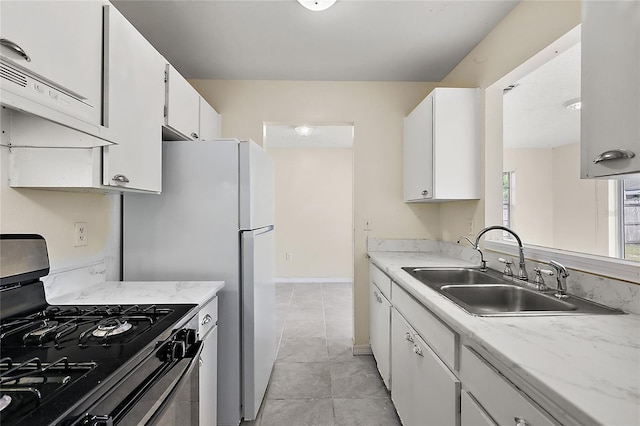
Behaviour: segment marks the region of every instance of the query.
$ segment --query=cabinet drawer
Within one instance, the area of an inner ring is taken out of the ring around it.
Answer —
[[[513,425],[517,423],[516,418],[522,418],[530,425],[540,426],[557,424],[547,414],[542,412],[526,395],[521,392],[488,363],[467,346],[461,348],[460,375],[466,389],[470,391],[478,402],[495,422],[501,425]]]
[[[392,303],[402,314],[423,339],[427,341],[432,349],[451,370],[457,370],[458,366],[457,358],[458,335],[451,330],[432,314],[423,306],[397,284],[393,282],[392,287]]]
[[[205,305],[201,309],[198,314],[199,334],[199,339],[203,340],[207,335],[210,330],[214,328],[217,323],[217,319],[218,301],[217,297],[216,297]]]
[[[380,290],[389,301],[391,298],[391,279],[383,272],[374,265],[370,263],[370,279]]]

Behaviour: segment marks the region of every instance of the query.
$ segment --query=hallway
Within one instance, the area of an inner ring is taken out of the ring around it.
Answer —
[[[353,328],[352,285],[344,283],[284,283],[277,285],[277,324],[279,344],[277,358],[263,405],[256,421],[243,423],[243,425],[270,426],[297,425],[347,425],[386,426],[401,425],[371,355],[353,357],[351,350]]]

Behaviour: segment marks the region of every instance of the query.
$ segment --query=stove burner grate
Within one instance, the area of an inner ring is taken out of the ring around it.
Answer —
[[[54,362],[42,362],[38,357],[22,362],[15,362],[10,358],[0,358],[0,410],[3,422],[9,418],[19,418],[41,405],[46,399],[56,394],[61,388],[82,377],[97,365],[93,362],[71,363],[67,357],[63,357]]]
[[[125,307],[119,305],[113,306],[104,305],[89,307],[68,307],[50,306],[43,310],[25,317],[14,318],[0,325],[0,337],[3,345],[14,346],[44,346],[50,342],[57,348],[74,343],[81,347],[85,347],[91,344],[99,344],[105,346],[118,342],[123,342],[134,338],[152,326],[160,319],[172,312],[172,309],[160,308],[155,305],[143,306],[136,305]]]

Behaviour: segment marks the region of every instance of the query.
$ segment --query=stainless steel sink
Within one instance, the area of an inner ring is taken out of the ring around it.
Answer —
[[[489,274],[488,272],[484,272],[477,269],[455,268],[440,269],[424,268],[409,268],[412,275],[420,280],[425,280],[429,282],[444,284],[480,284],[501,283],[502,279]],[[402,268],[406,270],[407,268]]]
[[[471,268],[419,268],[405,267],[404,270],[424,284],[441,294],[471,314],[481,316],[527,316],[593,314],[624,314],[621,310],[611,308],[571,295],[565,299],[558,299],[551,293],[544,293],[517,285],[506,279],[499,273],[493,270],[483,271]]]
[[[510,284],[480,284],[478,285],[446,285],[441,287],[441,291],[452,300],[465,307],[467,311],[477,314],[486,313],[490,314],[514,312],[564,311],[574,311],[578,308],[572,304],[541,293]]]

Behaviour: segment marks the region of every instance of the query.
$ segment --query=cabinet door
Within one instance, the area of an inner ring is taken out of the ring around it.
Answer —
[[[215,327],[206,337],[203,343],[204,347],[201,353],[201,363],[199,373],[199,424],[204,425],[215,425],[217,421],[217,327]]]
[[[640,170],[640,1],[587,1],[582,3],[582,48],[581,175],[585,178],[633,173]],[[636,157],[626,158],[621,150],[634,153]],[[594,163],[599,157],[604,160]]]
[[[0,6],[0,37],[8,41],[3,42],[0,52],[1,57],[19,68],[39,76],[42,81],[49,83],[78,99],[82,99],[93,108],[87,108],[87,117],[81,117],[94,124],[100,124],[102,116],[102,2],[96,1],[77,2],[73,1],[1,1]],[[29,61],[19,53],[20,49],[28,56]]]
[[[380,373],[387,388],[390,386],[390,316],[391,305],[378,288],[370,281],[370,345]]]
[[[207,101],[200,97],[199,120],[199,140],[209,140],[221,138],[221,127],[220,116],[212,106],[207,103]]]
[[[415,416],[413,416],[413,405],[412,382],[417,379],[414,372],[415,362],[413,330],[395,308],[391,308],[391,368],[393,375],[393,379],[391,383],[391,397],[403,425],[408,426],[416,424]]]
[[[108,83],[105,87],[106,124],[117,145],[104,148],[103,184],[157,192],[161,192],[162,178],[162,133],[164,97],[164,72],[165,60],[133,26],[112,6],[105,6],[105,75]]]
[[[459,425],[459,408],[460,382],[447,367],[394,308],[392,320],[392,364],[393,379],[392,384],[392,398],[404,425]]]
[[[199,139],[200,95],[197,92],[177,70],[170,65],[167,65],[166,114],[165,121],[165,125],[172,130],[180,135],[184,136],[184,140],[195,140]]]
[[[470,394],[470,393],[465,390],[461,390],[461,426],[498,426]]]
[[[404,201],[418,201],[433,198],[433,96],[429,95],[404,119]]]

